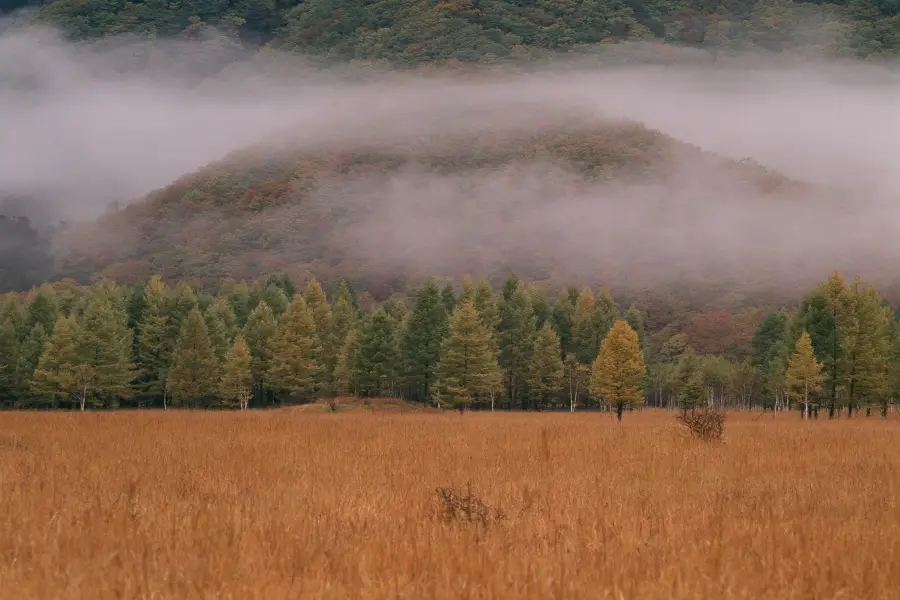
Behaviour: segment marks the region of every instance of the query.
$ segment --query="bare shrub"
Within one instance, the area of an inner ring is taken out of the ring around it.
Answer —
[[[506,519],[504,513],[500,510],[492,508],[471,492],[471,485],[467,485],[466,491],[452,489],[452,488],[443,487],[435,489],[439,503],[439,516],[447,523],[457,522],[472,523],[483,526]]]
[[[691,435],[696,438],[705,441],[722,441],[724,438],[724,428],[726,415],[724,411],[712,408],[706,408],[698,411],[684,412],[678,415],[677,420],[688,429]]]

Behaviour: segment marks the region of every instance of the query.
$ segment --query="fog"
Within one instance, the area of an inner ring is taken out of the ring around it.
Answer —
[[[441,176],[416,171],[330,184],[315,196],[334,205],[364,197],[380,208],[352,226],[360,259],[389,268],[452,262],[488,246],[500,261],[576,262],[588,270],[597,258],[628,254],[664,269],[667,260],[788,264],[818,250],[869,257],[900,251],[900,218],[895,204],[900,187],[894,172],[900,151],[900,79],[893,68],[856,63],[778,61],[757,55],[712,60],[694,55],[670,65],[593,66],[555,61],[553,68],[461,75],[314,68],[302,59],[265,52],[252,56],[228,44],[145,43],[128,39],[76,47],[52,32],[28,30],[0,33],[0,199],[16,199],[16,210],[49,219],[91,219],[113,202],[125,204],[250,144],[311,151],[362,144],[425,144],[487,131],[496,133],[554,129],[576,119],[581,126],[626,118],[723,157],[749,158],[767,168],[816,185],[844,188],[852,193],[853,209],[807,198],[785,209],[784,198],[761,198],[758,189],[684,159],[678,171],[652,182],[608,182],[583,186],[547,163],[513,165],[494,174]],[[466,210],[447,210],[465,201]]]

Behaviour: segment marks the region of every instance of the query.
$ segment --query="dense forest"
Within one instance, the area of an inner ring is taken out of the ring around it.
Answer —
[[[510,276],[498,291],[484,278],[456,286],[431,280],[407,294],[396,294],[380,304],[342,280],[329,297],[314,278],[298,291],[289,278],[272,276],[252,283],[224,281],[216,296],[183,282],[172,287],[156,276],[145,284],[124,287],[108,281],[84,288],[71,281],[50,282],[25,294],[8,294],[0,311],[0,399],[5,407],[30,408],[203,407],[257,407],[327,400],[336,396],[399,397],[440,407],[523,410],[609,408],[621,413],[641,405],[676,408],[801,409],[808,416],[851,414],[856,410],[886,414],[900,390],[900,320],[872,286],[835,273],[807,293],[795,309],[759,312],[749,317],[721,311],[697,316],[681,326],[648,327],[640,306],[619,306],[606,290],[572,287],[551,300],[542,287]]]
[[[249,47],[267,46],[300,51],[306,54],[342,60],[382,61],[410,65],[447,61],[456,62],[493,61],[526,58],[624,40],[652,40],[707,49],[714,53],[731,49],[759,48],[775,52],[815,47],[832,54],[869,58],[892,54],[900,50],[900,4],[893,0],[842,0],[831,2],[792,2],[788,0],[732,0],[711,2],[695,0],[613,0],[606,2],[575,0],[568,2],[505,0],[309,0],[297,3],[278,0],[164,2],[157,0],[134,2],[123,0],[2,0],[0,10],[9,12],[21,8],[38,8],[33,19],[60,27],[74,39],[93,39],[123,34],[157,37],[200,37],[209,26]]]

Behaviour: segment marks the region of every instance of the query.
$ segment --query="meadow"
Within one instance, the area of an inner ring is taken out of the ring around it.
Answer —
[[[379,412],[363,409],[342,413],[282,409],[262,412],[134,411],[71,413],[7,412],[0,417],[0,597],[21,599],[292,598],[583,598],[888,599],[900,592],[900,418],[802,422],[796,414],[729,413],[724,443],[704,443],[682,436],[673,413],[651,410],[626,414],[622,424],[605,414]]]

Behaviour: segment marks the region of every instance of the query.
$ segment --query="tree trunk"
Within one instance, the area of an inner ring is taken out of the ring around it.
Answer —
[[[623,416],[623,412],[624,406],[622,403],[617,403],[617,420],[621,422]]]

